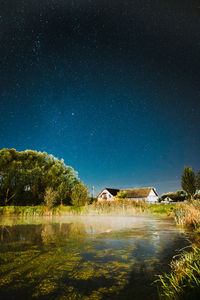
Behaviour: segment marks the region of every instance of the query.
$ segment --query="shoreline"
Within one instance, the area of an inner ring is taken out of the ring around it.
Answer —
[[[163,217],[174,218],[174,211],[176,207],[176,204],[152,204],[122,205],[117,204],[117,205],[105,205],[99,204],[92,204],[90,205],[77,207],[73,206],[58,206],[51,209],[45,206],[0,206],[0,217],[5,216],[125,216],[158,216]]]

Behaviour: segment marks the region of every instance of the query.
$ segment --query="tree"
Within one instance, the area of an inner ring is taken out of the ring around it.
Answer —
[[[185,167],[184,170],[182,177],[182,182],[181,182],[183,190],[185,191],[190,199],[193,198],[194,195],[196,191],[196,180],[195,175],[191,167]]]
[[[5,149],[0,150],[0,205],[38,205],[43,203],[46,189],[47,187],[51,187],[54,191],[58,191],[58,201],[68,203],[65,201],[69,201],[73,187],[79,182],[77,174],[72,167],[65,165],[64,160],[63,159],[59,160],[52,155],[49,155],[45,152],[41,153],[36,151],[28,150],[20,152],[13,149]]]
[[[175,201],[182,201],[186,200],[187,196],[185,191],[177,191],[175,195]]]
[[[44,199],[45,205],[49,208],[51,208],[55,206],[57,199],[57,192],[52,189],[51,187],[47,187],[45,191]]]
[[[68,184],[65,181],[63,182],[59,185],[57,190],[58,196],[58,200],[61,205],[66,204],[70,204],[70,199],[71,189],[70,189]]]
[[[127,198],[127,192],[122,190],[118,192],[116,198],[119,199],[123,199]]]
[[[200,171],[199,171],[196,177],[196,186],[199,191],[200,189]]]
[[[82,206],[89,203],[90,198],[88,192],[88,188],[83,183],[79,182],[79,183],[74,186],[76,187],[74,187],[71,195],[71,199],[72,205],[77,206]]]
[[[183,191],[178,191],[175,193],[171,192],[163,194],[162,195],[160,198],[160,201],[162,201],[166,198],[169,198],[174,201],[184,201],[187,197],[186,193]]]

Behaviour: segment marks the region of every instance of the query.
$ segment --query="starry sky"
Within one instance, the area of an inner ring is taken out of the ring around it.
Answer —
[[[91,189],[93,185],[97,194],[103,187],[124,188],[154,186],[159,194],[180,189],[180,179],[184,166],[192,166],[195,172],[200,170],[200,2],[191,0],[33,0],[0,0],[0,148],[14,148],[20,151],[30,149],[51,153],[78,171],[80,179]]]

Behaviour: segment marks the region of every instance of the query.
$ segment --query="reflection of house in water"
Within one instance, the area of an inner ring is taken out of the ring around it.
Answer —
[[[157,203],[158,201],[158,195],[155,188],[151,187],[148,187],[146,188],[125,189],[118,189],[106,188],[102,191],[100,193],[97,197],[98,201],[114,201],[116,196],[117,196],[118,192],[122,191],[125,192],[126,196],[126,199],[130,200],[139,201],[144,201],[148,203]]]

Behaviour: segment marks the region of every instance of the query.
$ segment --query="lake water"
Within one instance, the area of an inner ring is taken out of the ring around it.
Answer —
[[[169,264],[172,257],[180,253],[180,249],[189,244],[189,238],[186,232],[176,227],[173,221],[169,219],[146,217],[102,217],[55,217],[25,218],[0,218],[0,299],[60,299],[73,300],[78,299],[82,300],[91,299],[157,299],[157,290],[156,283],[152,284],[157,275],[169,270]]]

